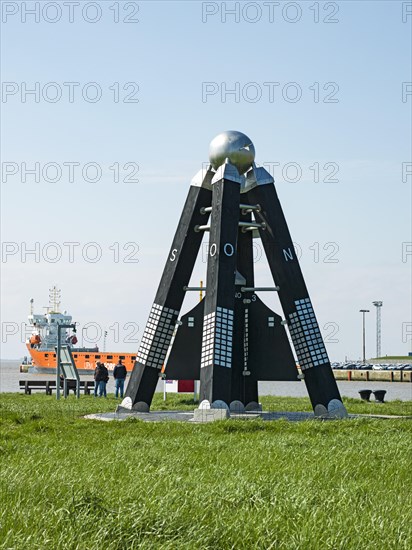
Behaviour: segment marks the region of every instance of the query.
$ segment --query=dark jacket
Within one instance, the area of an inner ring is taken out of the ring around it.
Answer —
[[[101,365],[96,367],[94,375],[94,378],[96,382],[104,381],[107,382],[109,378],[107,368],[103,365]]]
[[[118,364],[114,367],[113,374],[114,378],[117,379],[126,379],[127,373],[126,367],[122,364]]]

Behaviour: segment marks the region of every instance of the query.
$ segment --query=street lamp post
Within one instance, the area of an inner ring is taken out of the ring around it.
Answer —
[[[381,357],[381,309],[383,305],[383,301],[374,301],[373,304],[376,308],[376,314],[377,312],[376,319],[376,357],[379,358]]]
[[[365,314],[371,310],[362,309],[360,310],[358,310],[362,313],[363,319],[363,363],[364,365],[366,360],[365,355],[366,355],[365,352]]]

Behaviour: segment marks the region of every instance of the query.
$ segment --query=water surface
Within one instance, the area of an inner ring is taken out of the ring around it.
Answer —
[[[387,390],[386,401],[401,400],[405,401],[412,400],[412,383],[388,382],[338,381],[338,386],[342,396],[355,398],[359,398],[359,390],[365,389],[376,390]],[[0,392],[19,392],[19,380],[55,380],[55,375],[35,374],[25,374],[19,372],[19,361],[3,361],[0,362]],[[259,382],[259,394],[286,397],[305,397],[308,395],[304,382],[297,381],[295,382]],[[114,392],[114,382],[112,376],[107,386],[108,392]],[[93,380],[93,375],[80,375],[83,380]],[[160,380],[156,391],[163,391],[163,382]]]

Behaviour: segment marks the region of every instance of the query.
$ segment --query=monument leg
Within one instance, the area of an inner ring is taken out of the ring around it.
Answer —
[[[239,400],[245,405],[252,402],[258,403],[258,382],[248,375],[249,371],[248,365],[249,337],[249,313],[248,302],[251,298],[254,292],[241,292],[241,286],[252,288],[254,285],[253,248],[252,231],[244,231],[240,227],[238,233],[237,256],[237,270],[240,276],[244,277],[244,282],[240,285],[236,285],[235,302],[235,327],[234,336],[236,340],[234,343],[234,361],[232,367],[232,380],[231,401]],[[240,220],[246,222],[252,222],[251,212],[240,215]]]
[[[202,213],[201,208],[210,207],[212,196],[211,190],[201,186],[191,185],[188,195],[156,295],[142,338],[134,367],[120,408],[140,410],[149,410],[151,403],[159,378],[159,374],[164,362],[173,334],[185,293],[184,288],[189,282],[190,278],[202,240],[203,234],[195,231],[195,226],[207,223],[208,214]],[[204,178],[210,180],[212,175],[209,171]]]
[[[258,228],[275,284],[279,286],[279,297],[302,372],[315,414],[340,417],[347,415],[330,364],[323,340],[296,255],[291,237],[287,225],[275,188],[273,184],[257,185],[248,192],[248,202],[261,205],[261,211],[255,213],[255,217],[258,222],[265,224],[265,229]]]
[[[235,168],[226,164],[216,175],[213,181],[213,193],[210,232],[206,290],[201,358],[200,381],[200,401],[207,400],[211,404],[219,399],[229,405],[231,397],[231,370],[233,358],[233,338],[236,262],[236,252],[239,217],[239,203],[240,187],[239,178]]]

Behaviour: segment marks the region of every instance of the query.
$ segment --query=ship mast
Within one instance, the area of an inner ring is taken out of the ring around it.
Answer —
[[[61,290],[56,287],[58,286],[54,285],[50,290],[49,288],[49,305],[50,313],[60,313],[61,295]]]
[[[30,300],[30,315],[32,316],[34,312],[34,300],[32,297]]]

